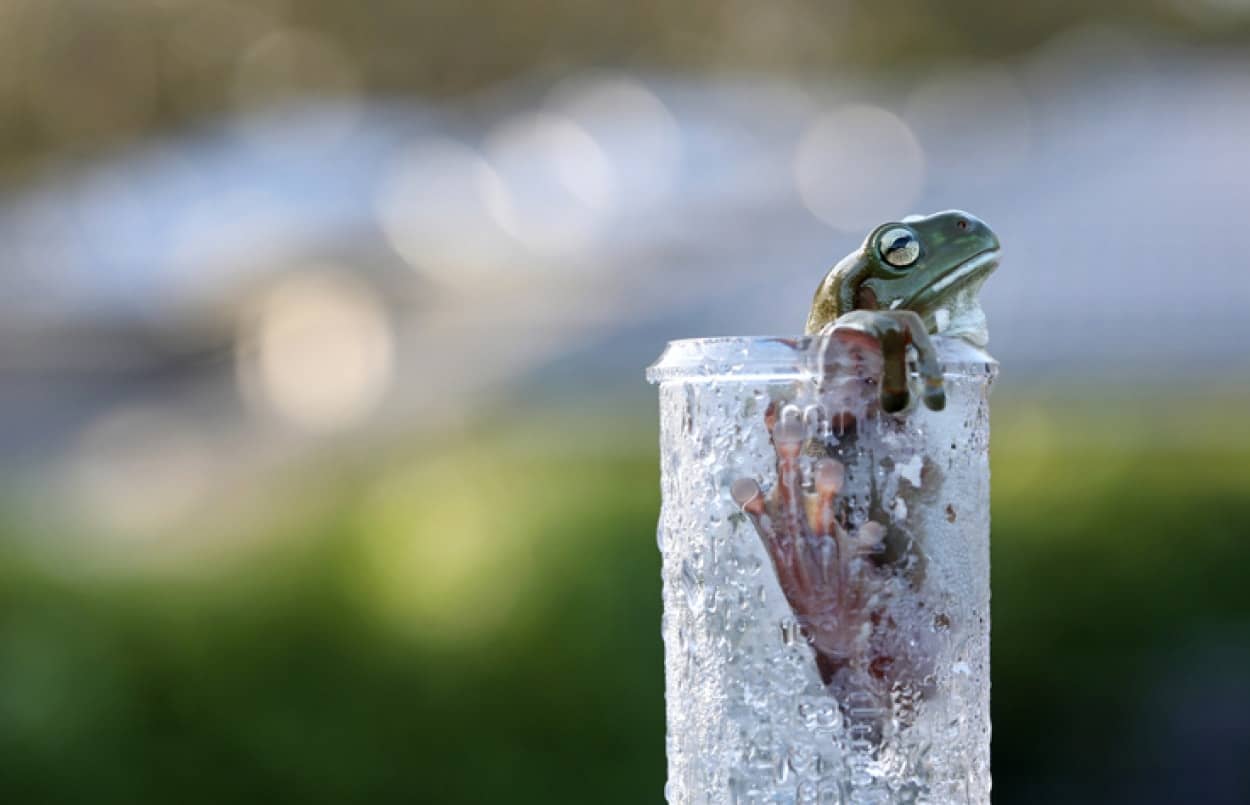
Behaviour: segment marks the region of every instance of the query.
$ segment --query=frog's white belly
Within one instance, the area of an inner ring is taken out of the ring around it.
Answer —
[[[987,318],[979,303],[978,296],[979,288],[968,287],[961,290],[944,305],[933,312],[932,316],[936,334],[945,336],[962,338],[977,346],[984,347],[988,342],[988,325]]]

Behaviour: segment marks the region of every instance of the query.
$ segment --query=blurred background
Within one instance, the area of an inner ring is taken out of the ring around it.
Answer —
[[[245,0],[0,0],[0,800],[17,803],[290,801],[658,803],[664,779],[655,393],[641,373],[671,337],[799,331],[815,284],[876,222],[956,206],[985,217],[1005,242],[1004,262],[983,293],[1002,373],[994,394],[994,794],[998,802],[1250,802],[1250,315],[1250,3],[1243,0],[1004,4],[983,0],[590,2]]]

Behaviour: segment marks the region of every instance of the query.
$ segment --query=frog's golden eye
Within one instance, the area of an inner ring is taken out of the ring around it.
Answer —
[[[878,241],[878,246],[881,256],[891,265],[897,267],[906,267],[915,263],[919,256],[920,250],[920,243],[910,230],[900,227],[896,227],[887,230],[881,235]]]

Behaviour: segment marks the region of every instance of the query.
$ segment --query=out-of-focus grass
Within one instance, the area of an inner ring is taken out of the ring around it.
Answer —
[[[1173,693],[1178,681],[1216,687],[1231,676],[1250,675],[1250,590],[1244,579],[1250,555],[1250,430],[1237,412],[1246,410],[1244,399],[1114,404],[1066,417],[1055,409],[1009,408],[995,425],[993,465],[993,699],[996,800],[1029,801],[1239,802],[1250,796],[1250,779],[1226,758],[1225,737],[1250,750],[1250,727],[1244,723],[1234,736],[1220,736],[1210,717],[1226,706],[1250,716],[1250,698],[1221,702],[1214,696],[1191,714]],[[1186,740],[1209,761],[1180,758]]]
[[[382,468],[344,470],[332,493],[288,502],[311,513],[294,521],[296,534],[261,553],[196,571],[65,573],[10,548],[0,569],[0,800],[8,802],[222,802],[279,798],[293,802],[659,802],[664,774],[658,555],[653,536],[659,500],[654,434],[646,427],[595,442],[587,432],[513,421],[461,443],[388,458]],[[996,402],[993,467],[995,801],[1168,801],[1165,783],[1143,793],[1139,765],[1163,760],[1159,731],[1204,728],[1165,713],[1175,679],[1221,679],[1250,637],[1250,587],[1242,580],[1250,559],[1250,438],[1238,422],[1239,399],[1199,408],[1186,404],[1090,409],[1006,399]]]

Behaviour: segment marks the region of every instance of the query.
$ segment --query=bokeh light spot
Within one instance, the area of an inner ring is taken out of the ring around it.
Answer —
[[[546,106],[552,113],[573,121],[592,138],[610,164],[611,176],[617,187],[617,203],[640,207],[660,200],[672,189],[681,160],[681,132],[676,119],[660,98],[641,82],[626,75],[594,74],[566,80],[556,85],[548,95]]]
[[[245,397],[262,399],[269,408],[292,423],[314,430],[331,430],[358,423],[376,407],[392,382],[393,342],[388,313],[369,287],[341,271],[318,268],[288,277],[262,299],[253,321],[247,322],[240,340],[239,371]]]
[[[374,203],[379,222],[391,246],[407,263],[433,279],[449,285],[474,286],[487,280],[506,258],[509,247],[506,236],[496,221],[509,219],[512,205],[500,177],[477,151],[449,138],[431,136],[414,142],[393,162],[378,190]]]
[[[428,461],[384,478],[365,501],[357,591],[376,615],[402,633],[449,644],[476,642],[509,623],[532,577],[532,508],[519,494],[526,486],[483,454],[472,450],[460,455],[431,457]]]
[[[126,407],[105,413],[84,431],[68,465],[70,502],[85,522],[93,523],[107,533],[134,539],[147,539],[188,518],[209,492],[216,463],[211,444],[201,437],[191,422],[171,412],[150,407]]]
[[[237,65],[233,93],[236,111],[245,116],[256,111],[270,114],[311,101],[333,102],[335,106],[324,105],[316,131],[302,130],[298,143],[305,148],[327,149],[337,144],[353,130],[359,118],[358,100],[360,92],[358,71],[347,55],[333,39],[318,33],[288,29],[283,29],[263,36],[246,51]],[[261,126],[254,133],[245,122],[240,128],[243,135],[260,144],[266,143]]]
[[[878,107],[863,105],[847,105],[818,118],[802,135],[794,160],[795,179],[803,202],[818,219],[841,231],[856,231],[888,219],[901,217],[918,198],[924,185],[925,161],[921,148],[909,127],[898,116]]]
[[[357,73],[347,56],[333,40],[319,33],[284,29],[263,36],[244,53],[239,62],[234,87],[235,99],[245,108],[266,107],[291,95],[339,96],[356,94],[359,84]]]
[[[489,161],[502,179],[512,204],[505,208],[492,204],[491,210],[498,225],[539,256],[565,256],[578,252],[592,241],[604,213],[610,212],[617,204],[617,178],[609,158],[587,131],[570,119],[546,113],[532,113],[512,118],[491,132],[486,141],[485,150]]]

